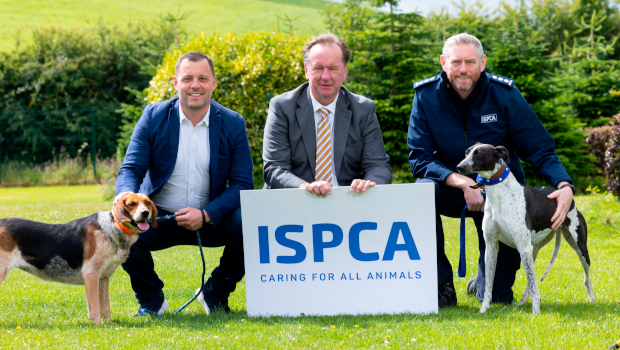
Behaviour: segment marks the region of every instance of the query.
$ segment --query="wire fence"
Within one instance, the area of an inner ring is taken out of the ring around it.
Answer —
[[[86,164],[92,164],[93,177],[97,178],[97,164],[99,160],[103,160],[115,156],[122,117],[118,108],[87,108],[44,110],[6,110],[0,112],[0,183],[2,178],[2,165],[10,162],[28,165],[38,165],[70,159],[77,159]]]

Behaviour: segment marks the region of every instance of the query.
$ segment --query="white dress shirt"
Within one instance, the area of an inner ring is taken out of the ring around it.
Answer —
[[[310,93],[313,108],[314,112],[315,125],[315,129],[318,138],[318,128],[319,122],[323,116],[319,111],[321,108],[325,107],[330,111],[327,116],[330,127],[331,137],[331,149],[332,157],[331,155],[332,163],[331,167],[332,169],[332,187],[338,187],[338,182],[337,182],[335,166],[334,157],[334,122],[336,107],[338,98],[338,94],[332,103],[326,106],[324,106],[316,100],[314,96]]]
[[[180,127],[178,151],[175,165],[172,174],[159,193],[152,199],[157,206],[169,212],[173,213],[183,208],[189,207],[197,209],[201,209],[210,202],[210,179],[209,172],[210,160],[209,127],[210,108],[200,122],[194,127],[184,114],[179,104]]]

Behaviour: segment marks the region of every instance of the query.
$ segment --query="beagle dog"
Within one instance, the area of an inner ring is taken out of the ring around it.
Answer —
[[[26,271],[44,280],[73,284],[85,284],[89,319],[96,324],[101,324],[101,317],[111,321],[109,297],[109,278],[127,258],[131,247],[138,240],[138,234],[150,229],[149,220],[153,219],[151,225],[157,228],[157,210],[153,202],[145,194],[129,194],[116,204],[112,211],[98,213],[62,224],[49,224],[17,218],[0,219],[0,284],[10,270],[16,268]]]

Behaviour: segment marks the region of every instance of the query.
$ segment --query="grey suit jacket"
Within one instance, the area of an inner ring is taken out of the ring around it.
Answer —
[[[315,181],[316,144],[316,134],[314,116],[308,83],[306,82],[294,90],[282,94],[271,99],[263,139],[263,152],[265,188],[298,188],[302,183]],[[346,88],[341,87],[335,114],[333,158],[338,184],[342,186],[349,186],[354,179],[370,180],[380,184],[391,184],[392,174],[388,156],[385,151],[382,135],[375,111],[374,102],[362,96],[350,93]]]

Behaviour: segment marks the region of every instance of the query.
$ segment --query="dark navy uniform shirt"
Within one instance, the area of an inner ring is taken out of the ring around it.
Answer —
[[[442,74],[414,83],[416,93],[413,102],[407,140],[410,150],[409,161],[414,177],[431,179],[444,184],[448,175],[456,171],[456,165],[465,158],[465,150],[477,142],[506,147],[510,157],[510,168],[518,181],[525,185],[525,175],[519,159],[532,164],[536,175],[555,187],[561,181],[573,182],[555,152],[553,140],[525,99],[515,86],[513,80],[483,72],[472,93],[465,101],[454,100],[451,95],[458,96],[443,71]]]

